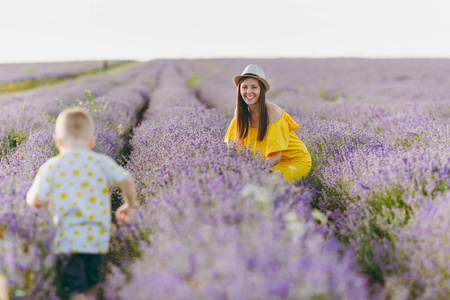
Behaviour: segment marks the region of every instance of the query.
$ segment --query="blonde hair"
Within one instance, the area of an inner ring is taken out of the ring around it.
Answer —
[[[88,139],[94,136],[94,123],[88,111],[84,109],[80,108],[69,108],[63,110],[58,116],[56,120],[55,137],[61,139],[71,138],[78,139]]]

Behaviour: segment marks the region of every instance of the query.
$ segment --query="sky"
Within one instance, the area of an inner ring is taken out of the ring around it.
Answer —
[[[396,58],[405,57],[450,58],[450,20],[448,16],[450,9],[450,0],[300,0],[189,0],[82,0],[72,1],[50,0],[4,0],[0,6],[0,63],[86,60],[127,59],[144,61],[160,58],[230,58],[241,57],[264,58],[299,57],[365,57],[369,58],[388,57]]]

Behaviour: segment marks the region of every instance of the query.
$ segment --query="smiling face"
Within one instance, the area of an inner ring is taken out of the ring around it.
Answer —
[[[240,93],[243,99],[249,107],[255,104],[259,101],[260,92],[261,90],[260,88],[260,84],[258,80],[250,77],[245,79],[240,86]]]

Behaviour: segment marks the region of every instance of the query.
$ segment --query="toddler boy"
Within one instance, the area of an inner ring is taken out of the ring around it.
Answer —
[[[40,167],[33,184],[27,194],[27,204],[38,208],[44,205],[48,200],[52,200],[54,217],[53,221],[56,228],[56,232],[53,243],[53,252],[58,255],[57,265],[58,275],[63,293],[73,299],[96,299],[99,276],[99,269],[104,255],[109,249],[111,218],[110,188],[116,186],[120,188],[123,193],[125,203],[116,210],[116,219],[123,224],[129,222],[135,203],[135,187],[130,175],[111,158],[105,155],[92,151],[95,141],[93,120],[85,110],[77,108],[63,110],[56,119],[55,140],[59,155],[48,160]]]

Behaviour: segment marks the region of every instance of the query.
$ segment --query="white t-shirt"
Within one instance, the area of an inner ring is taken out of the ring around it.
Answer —
[[[110,188],[117,186],[117,183],[123,181],[129,174],[110,157],[87,149],[73,149],[50,159],[41,166],[32,186],[29,191],[31,197],[37,196],[39,200],[44,201],[52,199],[54,206],[54,215],[53,222],[57,229],[54,239],[53,253],[83,253],[100,254],[107,253],[109,248],[111,217]]]

